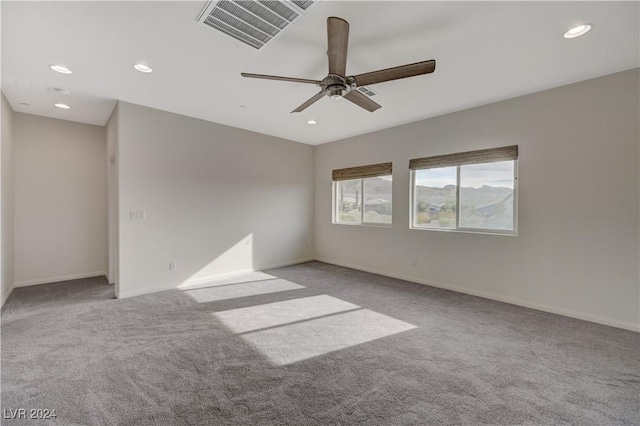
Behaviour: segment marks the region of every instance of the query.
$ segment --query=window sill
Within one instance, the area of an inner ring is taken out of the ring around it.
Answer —
[[[348,223],[336,222],[332,222],[333,225],[337,225],[356,226],[366,227],[383,228],[391,228],[393,224],[385,223]]]
[[[467,229],[448,229],[434,228],[422,227],[410,226],[410,230],[425,231],[431,231],[451,233],[476,234],[482,235],[505,236],[514,237],[518,236],[517,231],[507,231],[491,230]]]

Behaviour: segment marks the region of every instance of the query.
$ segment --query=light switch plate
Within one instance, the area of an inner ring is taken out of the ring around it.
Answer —
[[[137,210],[133,211],[130,211],[130,220],[145,220],[145,211],[143,210]]]

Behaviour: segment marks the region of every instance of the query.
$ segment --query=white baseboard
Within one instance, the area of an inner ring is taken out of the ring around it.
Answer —
[[[15,282],[14,287],[23,287],[44,284],[63,281],[95,277],[102,276],[106,276],[106,271],[96,271],[92,272],[89,272],[62,276],[50,277],[38,279],[21,281]]]
[[[264,265],[257,267],[247,268],[230,272],[189,279],[179,284],[169,284],[158,286],[148,287],[126,291],[120,290],[118,298],[125,298],[174,289],[183,289],[222,279],[239,276],[253,272],[266,270],[286,266],[303,263],[315,260],[314,258],[304,258],[295,260],[271,264]]]
[[[0,302],[0,309],[4,306],[7,300],[11,294],[14,288],[14,286],[13,286],[3,295],[2,296]]]
[[[633,323],[609,318],[587,313],[539,303],[488,292],[434,281],[427,280],[417,277],[393,273],[372,268],[365,267],[331,259],[318,257],[316,260],[322,262],[390,277],[416,283],[444,289],[466,294],[511,304],[542,311],[569,317],[614,327],[637,332],[640,332],[640,324]]]

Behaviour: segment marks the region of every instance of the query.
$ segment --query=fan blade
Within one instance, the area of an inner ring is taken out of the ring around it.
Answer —
[[[329,17],[327,20],[328,45],[329,74],[337,74],[344,77],[346,72],[346,66],[349,30],[349,26],[348,22],[340,18],[334,17]]]
[[[382,106],[373,101],[363,94],[355,90],[353,90],[344,96],[344,98],[365,109],[369,111],[369,112],[373,112]]]
[[[434,72],[436,64],[435,59],[421,62],[390,68],[357,75],[353,76],[356,82],[357,86],[365,86],[392,80],[406,78],[415,76]]]
[[[323,90],[318,93],[291,112],[292,113],[300,112],[302,111],[311,105],[316,102],[324,96],[325,96],[325,91]]]
[[[247,73],[240,73],[244,77],[262,79],[276,80],[283,81],[314,84],[319,85],[321,81],[316,80],[297,78],[285,77],[279,76],[267,75]]]

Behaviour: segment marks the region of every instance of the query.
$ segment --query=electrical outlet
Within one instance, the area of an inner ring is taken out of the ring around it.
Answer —
[[[417,266],[418,262],[417,263],[417,258],[413,258],[415,259],[412,259],[412,266]]]
[[[169,263],[169,271],[171,272],[175,271],[177,264],[176,266],[176,262],[172,261],[170,262]]]

